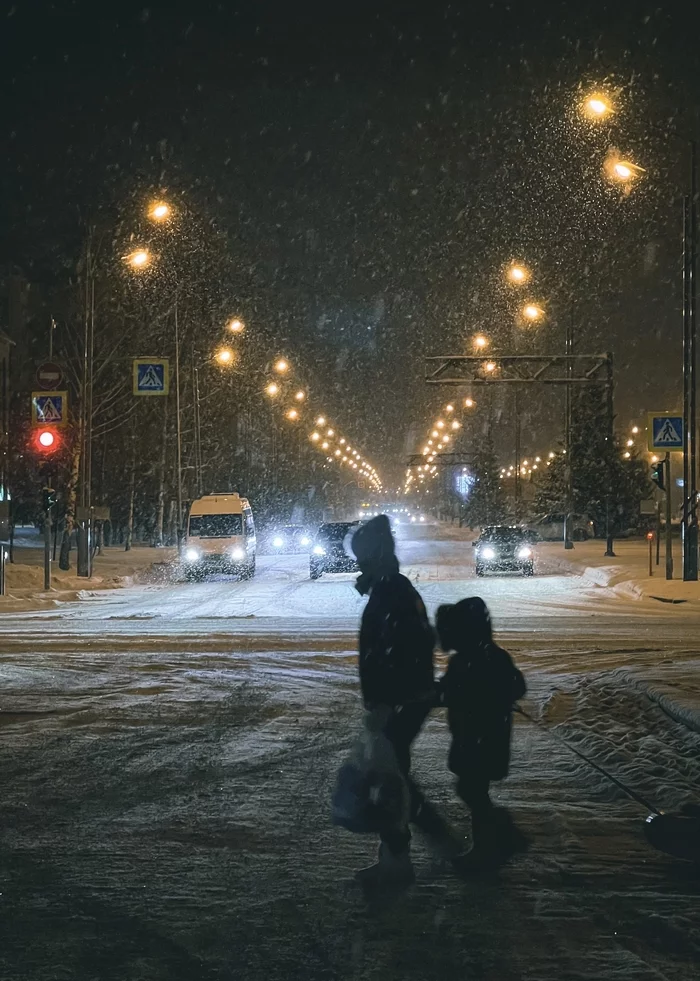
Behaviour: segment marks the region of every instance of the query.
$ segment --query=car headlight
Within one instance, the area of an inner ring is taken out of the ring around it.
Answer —
[[[310,539],[305,536],[300,539],[300,544],[305,547],[309,545],[310,545]]]
[[[322,556],[326,554],[325,549],[321,546],[320,545],[316,545],[313,549],[313,554],[318,556]]]
[[[411,520],[412,523],[415,523],[416,521],[416,520],[415,516],[412,516],[410,520]]]
[[[425,516],[420,516],[420,522],[424,522],[425,520]]]
[[[487,560],[493,560],[496,556],[496,551],[490,547],[486,547],[481,551],[480,556]]]
[[[244,549],[240,547],[232,548],[230,555],[233,560],[240,561],[246,558],[246,553]]]
[[[194,548],[189,548],[185,550],[184,556],[185,560],[189,562],[193,562],[197,561],[200,557],[200,551]]]
[[[279,548],[283,547],[284,543],[283,537],[277,536],[273,539],[272,543],[274,547]]]
[[[532,549],[528,546],[523,546],[518,550],[517,557],[521,559],[526,559],[532,557]]]

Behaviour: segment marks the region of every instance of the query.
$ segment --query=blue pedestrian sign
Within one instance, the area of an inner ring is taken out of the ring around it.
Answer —
[[[668,414],[650,413],[648,421],[648,448],[653,451],[667,452],[682,451],[684,443],[684,429],[682,416]]]
[[[43,391],[32,393],[32,425],[37,426],[48,425],[58,427],[66,427],[68,420],[68,395],[66,391]]]
[[[139,396],[163,396],[169,393],[169,364],[168,359],[138,358],[133,360],[133,394]]]

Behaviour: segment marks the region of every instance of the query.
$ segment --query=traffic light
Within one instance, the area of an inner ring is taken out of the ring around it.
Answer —
[[[42,489],[43,506],[44,510],[48,511],[57,504],[57,491],[51,487],[46,487]]]
[[[43,427],[35,431],[33,437],[33,442],[35,450],[43,457],[49,457],[59,449],[61,440],[58,433],[55,428]]]
[[[651,468],[651,478],[658,488],[663,491],[666,489],[665,478],[665,465],[663,461],[654,463]]]

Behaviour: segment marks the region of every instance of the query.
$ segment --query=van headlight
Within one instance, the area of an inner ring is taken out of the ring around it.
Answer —
[[[306,547],[310,545],[310,540],[307,536],[303,536],[300,540],[300,545],[304,547]]]
[[[184,556],[185,560],[189,562],[194,562],[200,559],[200,553],[198,549],[194,548],[189,548],[185,550]]]
[[[320,545],[316,545],[313,549],[313,554],[317,556],[323,556],[327,553],[325,553],[325,549],[321,546]]]
[[[528,546],[523,546],[518,550],[517,557],[520,559],[529,559],[532,555],[532,549]]]
[[[273,540],[272,543],[275,548],[279,548],[283,547],[284,543],[284,539],[280,536],[276,536]]]
[[[238,561],[242,561],[246,556],[245,550],[240,547],[236,547],[231,550],[230,555],[232,559]]]
[[[480,556],[487,560],[492,560],[496,558],[496,551],[490,547],[486,547],[480,552]]]

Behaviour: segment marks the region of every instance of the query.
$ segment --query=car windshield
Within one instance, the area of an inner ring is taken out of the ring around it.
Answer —
[[[331,523],[333,524],[322,525],[319,530],[317,537],[328,541],[342,541],[350,531],[358,527],[352,523]]]
[[[191,515],[189,521],[189,536],[201,538],[223,538],[242,535],[242,514],[210,514],[208,515]]]
[[[523,529],[517,528],[494,528],[485,530],[482,536],[482,541],[497,542],[515,542],[527,540],[529,536],[527,532]]]

